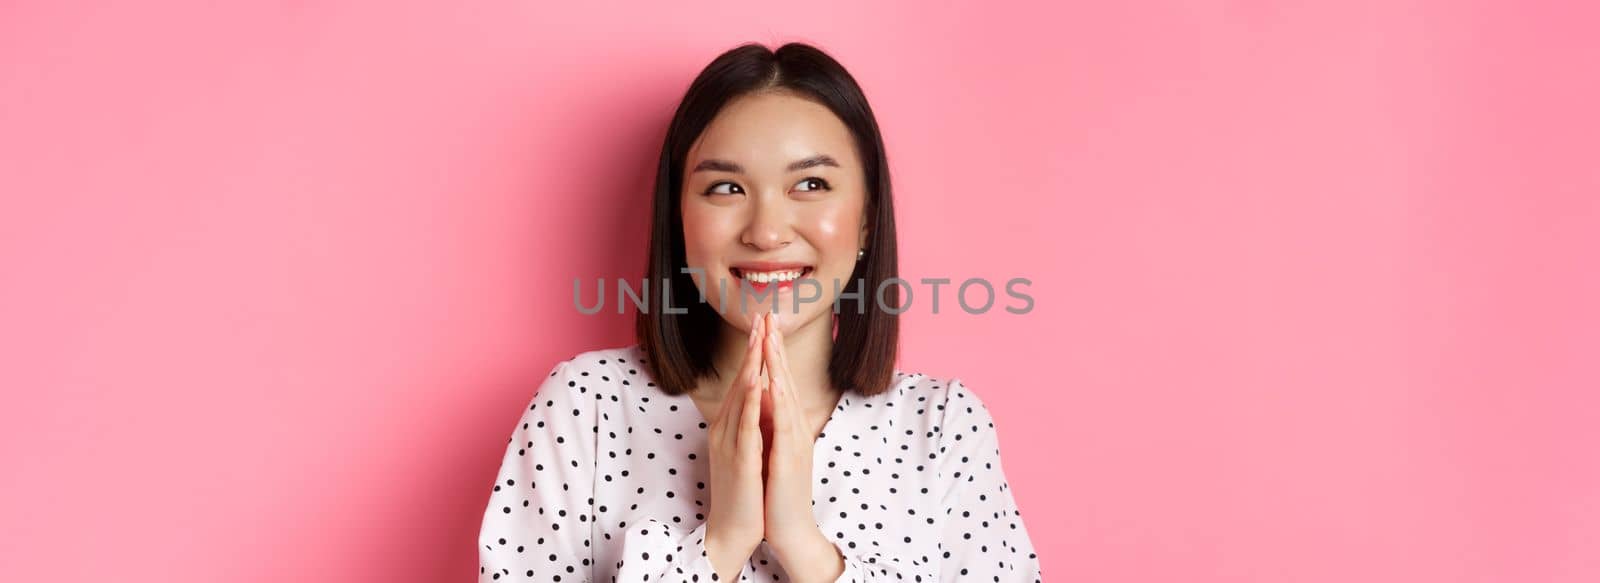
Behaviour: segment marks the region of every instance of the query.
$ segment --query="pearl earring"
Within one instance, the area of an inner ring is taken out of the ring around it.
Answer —
[[[861,249],[859,250],[858,251],[858,258],[857,256],[858,261],[863,260],[865,256],[866,252],[865,249]]]

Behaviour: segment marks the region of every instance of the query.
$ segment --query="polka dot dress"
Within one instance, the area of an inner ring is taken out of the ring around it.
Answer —
[[[653,383],[637,345],[586,352],[557,364],[532,397],[512,432],[483,517],[479,539],[480,581],[661,583],[721,581],[705,553],[706,520],[711,499],[707,433],[709,424],[688,395],[669,396]],[[996,428],[983,402],[960,382],[896,371],[891,389],[877,396],[844,395],[814,445],[813,512],[825,536],[840,550],[846,567],[838,582],[1039,582],[1041,568],[1002,469]],[[737,578],[742,582],[784,581],[789,578],[765,541],[760,543]]]

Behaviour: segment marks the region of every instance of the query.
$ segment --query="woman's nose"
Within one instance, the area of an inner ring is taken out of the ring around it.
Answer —
[[[742,237],[744,243],[762,250],[780,248],[788,244],[793,238],[791,219],[784,195],[765,193],[754,198],[750,220]]]

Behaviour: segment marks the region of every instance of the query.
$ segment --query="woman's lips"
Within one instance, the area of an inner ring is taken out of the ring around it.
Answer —
[[[730,271],[742,289],[743,285],[748,284],[755,292],[760,293],[764,292],[770,287],[775,285],[778,290],[791,289],[795,281],[802,279],[810,275],[813,271],[812,266],[806,266],[801,269],[800,274],[793,279],[787,280],[773,280],[766,282],[759,282],[752,280],[744,279],[744,274],[739,268],[731,267]]]

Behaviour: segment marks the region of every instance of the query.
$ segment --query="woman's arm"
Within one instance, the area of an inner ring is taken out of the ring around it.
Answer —
[[[565,581],[572,583],[590,580],[593,555],[591,537],[594,463],[593,405],[579,401],[573,361],[560,362],[541,384],[512,432],[484,514],[479,537],[480,581]]]
[[[941,547],[940,581],[976,581],[1011,583],[1038,583],[1041,579],[1040,564],[1003,470],[998,435],[992,417],[983,402],[957,379],[952,379],[940,431],[939,477],[952,483],[942,499],[946,514]]]
[[[950,381],[940,426],[936,477],[949,484],[940,501],[946,515],[938,546],[939,555],[928,561],[874,551],[856,551],[835,546],[843,557],[844,568],[836,583],[975,582],[1038,583],[1041,579],[1039,562],[1003,472],[997,434],[991,416],[978,397],[963,386],[959,379]],[[916,532],[906,536],[924,536]]]
[[[484,514],[479,537],[480,582],[517,581],[579,583],[594,581],[595,543],[595,483],[597,424],[593,390],[585,386],[596,377],[581,374],[594,364],[582,356],[558,364],[541,384],[513,430]],[[705,548],[705,523],[689,530],[651,519],[628,525],[618,548],[614,580],[619,583],[714,583],[722,579],[714,570]]]

